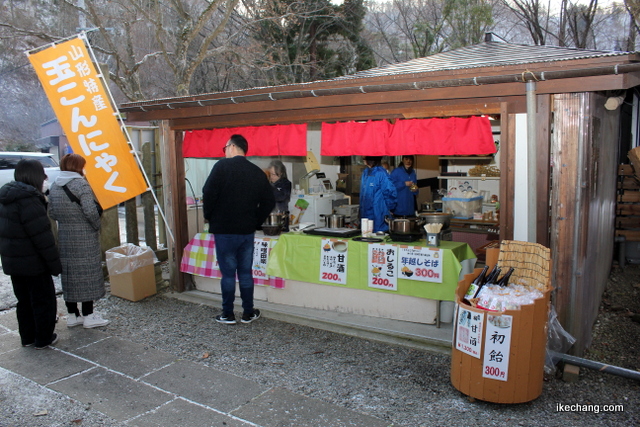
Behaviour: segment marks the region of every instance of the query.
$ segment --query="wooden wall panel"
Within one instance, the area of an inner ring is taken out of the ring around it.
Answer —
[[[575,93],[554,95],[554,130],[552,138],[551,230],[550,241],[554,268],[552,282],[555,288],[554,301],[559,319],[566,330],[577,339],[571,353],[580,356],[591,342],[591,333],[602,295],[612,264],[614,245],[614,234],[618,114],[606,111],[603,107],[606,97],[592,93]]]

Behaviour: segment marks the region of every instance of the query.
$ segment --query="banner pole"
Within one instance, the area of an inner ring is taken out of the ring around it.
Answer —
[[[120,124],[121,130],[125,135],[131,152],[134,156],[147,185],[147,191],[150,191],[158,209],[164,221],[166,230],[170,236],[173,243],[175,244],[175,239],[163,210],[152,187],[151,186],[149,177],[148,177],[136,150],[131,141],[131,137],[128,131],[116,104],[111,91],[101,69],[99,69],[99,74],[98,76],[101,80],[114,110],[114,114]],[[86,32],[84,31],[77,35],[81,39],[82,39],[94,63],[97,67],[99,64],[92,48],[86,36]]]

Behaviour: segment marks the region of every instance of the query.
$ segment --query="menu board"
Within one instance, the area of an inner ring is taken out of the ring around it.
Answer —
[[[443,283],[442,258],[442,251],[435,248],[399,246],[399,277],[405,279],[420,281]]]
[[[368,286],[372,288],[383,289],[397,291],[397,276],[396,278],[398,249],[395,245],[375,244],[368,244],[368,262],[367,266],[368,272]]]
[[[272,240],[267,238],[262,239],[258,238],[255,238],[254,241],[253,261],[252,268],[252,275],[254,279],[268,279],[269,277],[266,272],[269,254]]]
[[[328,239],[323,238],[320,242],[320,274],[319,281],[324,282],[342,284],[346,284],[347,278],[347,260],[348,240]]]

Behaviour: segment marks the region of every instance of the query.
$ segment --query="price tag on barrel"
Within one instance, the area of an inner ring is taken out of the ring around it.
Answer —
[[[483,377],[504,381],[507,381],[509,361],[511,335],[512,333],[512,323],[513,317],[509,315],[487,315],[487,324],[484,344]]]

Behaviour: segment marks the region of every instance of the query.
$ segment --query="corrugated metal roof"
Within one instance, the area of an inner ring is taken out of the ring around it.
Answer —
[[[539,46],[523,45],[500,42],[490,41],[404,62],[380,67],[337,78],[335,80],[384,76],[389,75],[427,72],[485,67],[516,65],[574,60],[590,58],[620,56],[629,54],[629,52],[603,51],[551,46]]]

